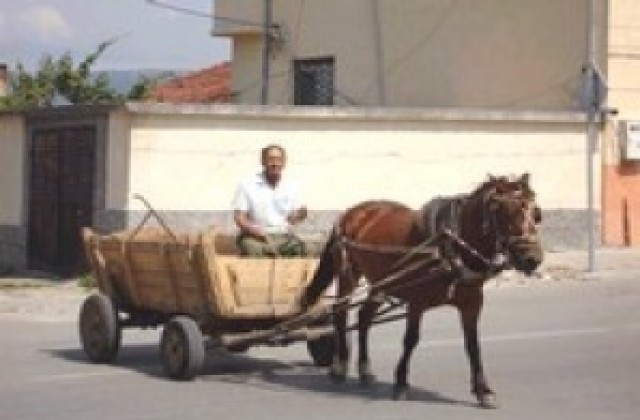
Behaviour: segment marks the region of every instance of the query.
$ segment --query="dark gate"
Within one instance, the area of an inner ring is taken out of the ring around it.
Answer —
[[[39,129],[33,131],[30,165],[28,252],[29,268],[48,271],[63,275],[75,274],[86,268],[81,238],[81,228],[92,224],[93,195],[96,148],[96,130],[94,126],[75,126],[61,128]]]

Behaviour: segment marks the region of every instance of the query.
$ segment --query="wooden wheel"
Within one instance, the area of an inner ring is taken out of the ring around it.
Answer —
[[[90,360],[96,363],[107,363],[113,361],[116,356],[120,346],[121,340],[121,329],[118,322],[117,312],[109,298],[100,292],[87,297],[82,305],[79,317],[79,333],[82,346],[86,354]]]
[[[169,321],[165,326],[162,334],[160,346],[162,364],[167,375],[173,379],[182,380],[189,380],[194,378],[200,371],[204,363],[205,353],[203,335],[195,321],[188,317],[184,316],[176,316]]]
[[[315,365],[318,366],[325,367],[330,366],[333,360],[334,348],[334,335],[326,335],[315,340],[308,341],[307,344],[308,351]]]

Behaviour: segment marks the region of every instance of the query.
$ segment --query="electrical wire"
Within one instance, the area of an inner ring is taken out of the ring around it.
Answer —
[[[169,10],[191,16],[210,19],[217,21],[221,21],[244,26],[249,26],[262,27],[264,23],[237,18],[220,16],[210,13],[171,4],[163,1],[153,0],[145,0],[148,4],[152,6]],[[272,27],[277,27],[277,25],[272,25]]]

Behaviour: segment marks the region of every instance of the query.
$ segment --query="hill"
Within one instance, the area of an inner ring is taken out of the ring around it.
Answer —
[[[110,86],[119,93],[123,94],[127,94],[133,85],[138,81],[140,77],[160,78],[162,80],[181,74],[184,71],[171,70],[149,69],[144,69],[142,70],[107,70],[94,72],[97,74],[106,74],[109,79]]]

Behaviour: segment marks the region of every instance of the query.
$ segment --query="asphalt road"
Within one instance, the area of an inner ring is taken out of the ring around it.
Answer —
[[[421,343],[412,360],[410,401],[391,401],[392,372],[401,348],[403,323],[396,323],[375,328],[372,338],[372,355],[379,383],[369,390],[360,389],[354,377],[341,387],[331,384],[323,370],[311,366],[304,344],[281,348],[254,348],[244,355],[210,354],[203,374],[193,382],[179,383],[164,378],[158,356],[159,331],[125,331],[123,347],[115,366],[88,364],[78,344],[75,322],[0,315],[0,420],[39,419],[260,419],[394,419],[417,418],[480,419],[637,419],[640,415],[640,277],[610,278],[603,280],[528,283],[488,289],[482,327],[483,353],[489,381],[498,394],[499,410],[478,409],[469,391],[468,368],[462,345],[457,316],[453,309],[440,309],[426,313]]]

